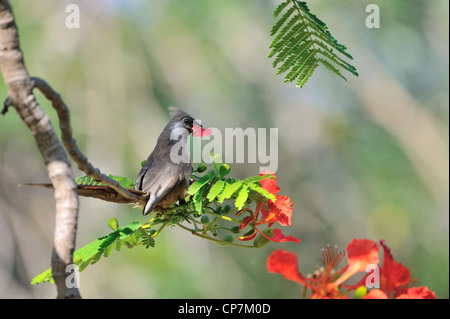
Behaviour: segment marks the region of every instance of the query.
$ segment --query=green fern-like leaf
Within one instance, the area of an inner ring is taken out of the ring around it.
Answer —
[[[209,172],[205,175],[200,178],[191,184],[188,190],[188,194],[191,195],[193,195],[197,193],[200,189],[214,178],[215,178],[215,174],[211,171],[212,172]]]
[[[345,80],[346,80],[340,70],[344,69],[357,77],[358,75],[356,68],[343,59],[353,59],[352,55],[346,52],[346,47],[338,42],[330,33],[325,23],[316,16],[310,12],[306,2],[293,0],[287,0],[276,8],[273,14],[274,18],[279,17],[271,31],[271,35],[275,37],[270,45],[271,51],[268,57],[270,58],[275,57],[273,61],[273,68],[278,67],[276,75],[285,73],[285,83],[295,82],[297,87],[303,87],[319,65],[320,63],[329,70]]]
[[[276,199],[275,195],[272,194],[262,187],[258,185],[252,184],[253,185],[249,185],[250,190],[255,194],[250,193],[250,195],[254,195],[258,194],[258,196],[256,196],[257,200],[258,201],[265,200],[269,199],[273,201],[276,201]]]
[[[117,176],[109,174],[108,176],[112,179],[118,182],[119,182],[120,186],[130,189],[134,189],[135,185],[135,180],[130,178],[121,176]],[[75,178],[75,183],[79,185],[104,186],[106,186],[105,184],[95,181],[95,179],[91,177],[87,176],[83,176]]]
[[[86,176],[81,176],[76,178],[75,179],[75,183],[79,185],[87,185],[98,186],[102,186],[105,185],[99,182],[96,182],[92,177]]]
[[[222,191],[218,196],[217,199],[219,203],[223,203],[224,200],[229,199],[233,196],[235,192],[239,190],[242,185],[243,181],[241,180],[235,181],[227,180],[227,181]]]
[[[193,198],[192,199],[194,206],[195,211],[198,213],[202,213],[203,211],[203,195],[204,189],[202,188],[201,190],[194,194]]]
[[[132,222],[132,223],[124,227],[118,229],[103,237],[99,238],[74,252],[73,258],[74,264],[79,267],[79,271],[83,271],[86,267],[99,261],[102,255],[108,257],[114,248],[119,252],[124,245],[131,249],[132,248],[139,245],[146,245],[147,248],[154,245],[154,240],[152,243],[148,237],[150,235],[142,236],[147,233],[146,230],[142,229],[140,222]],[[33,285],[45,282],[54,282],[52,276],[51,267],[49,269],[35,277],[31,282]]]
[[[138,230],[141,234],[141,239],[143,246],[144,244],[146,248],[153,247],[155,246],[155,240],[153,237],[153,236],[156,231],[157,230],[153,230],[147,231],[141,228],[138,229]]]
[[[264,174],[266,175],[258,176],[253,176],[245,179],[244,182],[248,184],[252,184],[256,182],[259,182],[266,179],[274,179],[273,175],[269,174]]]
[[[52,275],[51,268],[50,266],[50,268],[33,278],[31,283],[32,285],[36,285],[41,283],[45,283],[48,282],[53,284],[54,282]]]
[[[271,174],[267,174],[262,176],[255,176],[242,180],[237,180],[232,178],[224,179],[218,179],[221,174],[217,175],[212,171],[197,180],[189,187],[188,193],[191,195],[190,200],[193,204],[193,207],[197,213],[202,213],[205,200],[212,202],[216,200],[219,204],[224,202],[222,201],[234,198],[235,200],[235,207],[241,209],[249,197],[252,201],[254,199],[266,201],[268,199],[275,201],[275,196],[260,186],[260,181],[269,178],[273,178]]]
[[[219,180],[212,186],[207,196],[207,199],[211,202],[221,193],[225,185],[225,181],[223,180]]]
[[[240,210],[244,205],[248,198],[250,190],[247,184],[244,183],[240,189],[237,197],[235,202],[235,206]]]

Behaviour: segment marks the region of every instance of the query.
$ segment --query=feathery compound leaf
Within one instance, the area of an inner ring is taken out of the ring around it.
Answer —
[[[276,196],[271,193],[262,187],[257,185],[252,184],[252,185],[249,186],[251,190],[257,193],[266,199],[269,199],[273,201],[276,201]]]
[[[273,14],[273,17],[276,18],[281,11],[287,6],[289,2],[287,1],[282,3],[275,9],[275,10]]]
[[[337,54],[339,54],[349,59],[354,59],[351,55],[346,52],[346,47],[338,43],[336,39],[331,35],[325,23],[316,16],[310,12],[306,2],[293,0],[287,0],[278,6],[273,13],[274,19],[283,11],[288,8],[275,24],[271,31],[271,35],[275,37],[270,45],[271,50],[268,57],[270,58],[275,57],[273,64],[274,68],[278,66],[277,75],[287,72],[285,76],[285,83],[296,82],[296,86],[303,87],[319,65],[322,64],[329,70],[345,80],[340,70],[343,69],[358,77],[357,69]],[[320,53],[321,57],[317,57]]]
[[[52,269],[50,266],[50,268],[33,278],[31,282],[32,285],[37,285],[41,283],[44,283],[49,282],[53,284],[54,282],[52,275]]]
[[[284,23],[295,10],[295,7],[291,7],[277,22],[273,27],[271,31],[271,35],[274,35],[278,30]]]
[[[83,271],[88,265],[93,264],[100,260],[100,259],[103,254],[107,258],[115,246],[117,251],[122,248],[124,244],[129,248],[133,248],[135,246],[145,244],[138,239],[143,235],[139,230],[142,225],[138,222],[132,222],[132,223],[113,232],[90,243],[74,252],[73,258],[74,264],[79,266],[79,271]],[[44,282],[49,282],[53,283],[51,268],[38,275],[31,281],[32,285]]]
[[[127,177],[120,176],[116,176],[109,174],[108,177],[118,182],[119,182],[120,186],[124,187],[125,188],[134,189],[135,185],[135,180]],[[105,184],[95,181],[95,179],[91,177],[87,176],[83,176],[75,178],[75,183],[79,185],[101,186],[106,186]]]
[[[192,199],[193,201],[194,207],[197,213],[202,213],[203,211],[203,189],[204,191],[203,187],[200,191],[196,192]]]
[[[260,175],[247,178],[244,181],[245,183],[250,184],[257,182],[260,182],[261,180],[270,179],[274,179],[273,175],[271,174],[267,174],[260,176]]]
[[[243,184],[239,192],[235,202],[235,206],[240,210],[244,205],[247,200],[248,196],[250,191],[248,185],[244,184]]]
[[[227,180],[223,190],[217,198],[218,202],[221,203],[226,199],[227,199],[231,198],[236,191],[240,188],[243,183],[243,181],[241,180],[232,182]]]
[[[194,195],[196,193],[206,184],[212,179],[215,177],[214,172],[210,171],[212,172],[209,172],[205,175],[200,178],[191,184],[188,190],[188,194],[190,195]]]
[[[221,193],[225,185],[225,181],[223,180],[219,180],[213,185],[209,192],[207,196],[207,199],[211,202]]]
[[[102,186],[105,185],[99,182],[96,182],[92,177],[86,176],[81,176],[76,178],[75,179],[75,183],[79,185],[85,185],[98,186]]]

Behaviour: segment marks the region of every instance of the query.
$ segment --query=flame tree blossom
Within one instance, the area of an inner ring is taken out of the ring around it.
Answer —
[[[282,249],[276,250],[268,257],[266,265],[268,272],[281,274],[287,279],[298,283],[305,287],[303,297],[306,297],[308,289],[310,291],[309,298],[314,299],[325,298],[344,299],[349,297],[350,292],[357,291],[354,295],[355,298],[376,299],[387,299],[391,297],[398,299],[436,299],[435,293],[426,287],[415,287],[417,280],[411,279],[409,270],[399,262],[394,261],[392,253],[384,240],[380,240],[379,244],[369,239],[354,239],[346,246],[347,258],[347,264],[337,271],[336,267],[345,255],[345,251],[338,251],[337,246],[332,250],[329,246],[322,250],[322,255],[320,259],[323,264],[313,275],[305,276],[299,271],[296,254]],[[351,285],[344,284],[347,280],[357,273],[366,271],[368,266],[378,266],[380,273],[380,288],[372,289],[367,293],[366,280],[371,273],[366,274],[358,283]],[[383,248],[383,260],[381,266],[379,258],[379,245]]]
[[[273,176],[260,181],[261,187],[275,196],[275,201],[269,200],[266,203],[259,201],[254,211],[249,208],[242,209],[235,214],[239,216],[245,212],[249,213],[250,215],[242,220],[242,222],[239,227],[239,231],[242,231],[245,227],[250,226],[252,229],[238,239],[242,241],[252,240],[259,233],[268,240],[275,242],[285,242],[287,241],[299,243],[300,239],[290,236],[285,236],[279,228],[270,228],[276,221],[282,226],[287,226],[291,225],[292,214],[294,202],[287,196],[277,194],[280,192],[280,188],[277,184],[277,179],[274,173],[269,171],[264,171],[259,175],[262,176],[269,174]],[[262,231],[255,227],[266,224],[269,227]]]

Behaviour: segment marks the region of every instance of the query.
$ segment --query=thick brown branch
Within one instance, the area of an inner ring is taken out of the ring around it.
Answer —
[[[66,278],[70,273],[66,272],[67,266],[73,263],[73,254],[75,245],[78,211],[78,197],[72,171],[65,152],[59,141],[48,116],[43,112],[32,93],[33,85],[25,66],[22,53],[20,49],[18,33],[11,7],[7,0],[0,0],[0,68],[8,89],[8,98],[2,113],[6,113],[7,106],[13,106],[19,115],[30,130],[43,157],[49,176],[55,189],[56,211],[54,239],[54,244],[52,254],[52,271],[58,293],[58,298],[81,298],[77,288],[66,285]]]
[[[35,88],[39,89],[47,99],[51,101],[53,107],[56,111],[58,115],[60,125],[62,141],[67,151],[72,158],[78,165],[79,169],[85,172],[85,174],[110,187],[123,197],[133,202],[137,202],[141,201],[140,196],[135,194],[120,186],[120,184],[116,181],[103,174],[89,162],[85,155],[80,151],[72,135],[72,131],[70,123],[70,114],[68,109],[64,102],[58,93],[53,90],[45,81],[34,76],[32,79]],[[145,205],[145,202],[140,203]]]

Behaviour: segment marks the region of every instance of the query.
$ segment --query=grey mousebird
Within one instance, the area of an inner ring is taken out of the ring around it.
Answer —
[[[194,124],[202,127],[200,123],[196,122],[189,114],[174,107],[169,107],[171,114],[171,119],[158,138],[156,146],[139,173],[136,182],[135,190],[127,189],[143,198],[149,198],[143,210],[144,216],[156,208],[167,208],[177,201],[186,198],[192,168],[187,148],[187,138],[193,131]],[[108,186],[96,185],[77,185],[78,195],[83,196],[96,198],[111,202],[120,203],[134,203]],[[53,184],[37,183],[30,183],[25,185],[53,188]]]
[[[135,190],[149,193],[149,199],[143,210],[143,216],[158,208],[167,208],[177,201],[183,199],[187,196],[187,190],[189,186],[189,180],[192,170],[192,166],[187,151],[187,141],[188,135],[192,133],[192,129],[195,124],[201,126],[194,118],[185,112],[173,107],[169,107],[171,114],[171,119],[158,138],[157,144],[139,173],[137,177]]]

